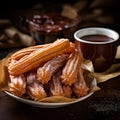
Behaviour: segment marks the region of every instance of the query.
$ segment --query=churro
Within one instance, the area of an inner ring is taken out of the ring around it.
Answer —
[[[81,68],[81,66],[79,69],[78,78],[76,82],[74,83],[72,87],[73,91],[78,98],[81,97],[82,97],[88,94],[89,89],[87,85],[83,76],[83,72]]]
[[[12,55],[11,58],[12,59],[18,60],[25,56],[25,55],[29,55],[30,54],[36,50],[47,47],[47,46],[51,44],[50,42],[49,44],[39,45],[34,46],[21,49],[22,50],[19,50]]]
[[[67,85],[63,85],[63,90],[65,97],[71,98],[72,96],[72,91],[71,86]]]
[[[30,72],[28,73],[27,73],[26,77],[27,81],[26,90],[26,94],[29,95],[30,98],[36,101],[42,100],[41,99],[46,97],[47,95],[44,89],[44,86],[36,81],[36,73],[34,72]]]
[[[64,94],[61,81],[60,80],[60,72],[56,72],[58,73],[54,74],[50,82],[49,83],[50,88],[49,91],[49,95],[52,96],[64,96]]]
[[[65,64],[68,57],[68,55],[66,54],[61,54],[63,55],[59,55],[55,57],[47,62],[41,67],[40,66],[37,70],[37,81],[41,82],[43,84],[47,83],[51,78],[53,75],[55,73]]]
[[[43,63],[47,61],[60,54],[62,54],[66,52],[66,50],[67,52],[70,46],[69,40],[67,39],[59,39],[57,40],[53,43],[49,45],[49,46],[39,50],[39,49],[33,52],[29,55],[24,58],[25,59],[20,59],[20,60],[14,63],[14,65],[10,65],[9,63],[8,69],[10,74],[13,75],[18,75],[29,71],[39,66]]]
[[[77,76],[80,64],[81,64],[81,59],[78,51],[76,50],[72,53],[71,54],[71,55],[64,68],[63,69],[61,77],[61,80],[63,84],[71,86],[77,79]]]
[[[9,88],[10,92],[16,95],[21,97],[26,91],[26,79],[24,75],[22,74],[18,76],[11,76],[10,74],[10,81],[8,85],[9,85]]]

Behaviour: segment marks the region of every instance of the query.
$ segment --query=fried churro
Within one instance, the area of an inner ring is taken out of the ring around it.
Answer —
[[[55,73],[64,65],[68,57],[68,55],[66,54],[61,54],[63,55],[59,55],[50,60],[44,64],[44,66],[38,68],[37,71],[37,81],[41,82],[43,84],[47,83],[51,78],[53,75]]]
[[[83,76],[83,72],[81,68],[81,66],[79,69],[78,78],[76,82],[74,83],[72,87],[73,91],[78,98],[81,97],[82,97],[88,94],[89,89],[87,85]]]
[[[71,98],[72,94],[72,91],[71,86],[67,85],[63,85],[63,91],[65,95],[65,97]]]
[[[47,47],[47,46],[51,44],[50,42],[49,44],[39,45],[34,46],[21,49],[22,50],[19,50],[12,55],[11,58],[12,59],[19,60],[26,55],[28,55],[35,51],[36,50]]]
[[[61,77],[61,80],[63,84],[71,86],[77,79],[77,76],[80,64],[81,64],[81,59],[78,51],[76,50],[72,53],[71,54],[71,55],[66,64],[64,68],[63,69]]]
[[[13,94],[21,97],[24,93],[25,95],[26,89],[26,79],[24,75],[22,74],[18,76],[11,76],[10,74],[10,82],[8,84],[10,92],[13,93]]]
[[[68,39],[59,39],[57,40],[53,43],[43,49],[39,49],[33,52],[29,55],[24,58],[25,59],[20,59],[20,60],[14,63],[14,65],[10,65],[9,63],[8,69],[10,74],[13,75],[18,75],[29,71],[39,66],[43,63],[47,61],[60,54],[62,54],[69,50],[70,44]]]
[[[30,98],[36,101],[42,100],[41,99],[46,97],[47,95],[47,94],[44,89],[43,85],[37,82],[36,79],[36,73],[34,72],[30,72],[29,73],[28,72],[26,76],[27,80],[27,84],[26,89],[27,89],[26,92],[29,96]]]
[[[19,60],[26,55],[28,55],[35,51],[35,50],[42,49],[43,47],[43,49],[53,43],[48,43],[50,44],[38,45],[34,46],[21,49],[22,50],[19,50],[12,55],[11,58],[12,59]],[[66,51],[66,53],[70,53],[74,51],[75,47],[75,44],[71,42],[70,41],[70,46],[68,51]]]
[[[58,73],[54,74],[50,82],[49,83],[50,88],[49,91],[49,95],[52,96],[64,96],[64,94],[61,81],[60,80],[60,72],[56,72]]]

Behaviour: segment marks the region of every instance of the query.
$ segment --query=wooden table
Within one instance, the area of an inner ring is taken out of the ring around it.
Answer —
[[[85,100],[78,103],[73,104],[68,106],[57,108],[43,108],[35,107],[28,105],[27,105],[16,100],[7,95],[6,93],[0,92],[0,120],[43,120],[86,120],[120,120],[120,114],[119,116],[120,110],[120,80],[119,76],[115,78],[103,83],[101,83],[98,85],[101,89],[101,90],[93,94],[92,96]]]

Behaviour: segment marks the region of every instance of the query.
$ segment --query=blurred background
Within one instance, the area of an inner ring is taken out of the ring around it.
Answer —
[[[63,31],[62,32],[62,36],[58,36],[61,37],[67,37],[71,39],[71,41],[75,41],[73,39],[73,35],[76,30],[79,29],[87,27],[104,27],[113,29],[120,33],[120,13],[120,1],[118,0],[68,0],[59,0],[61,1],[55,0],[27,0],[23,1],[21,0],[17,1],[9,0],[11,1],[3,0],[0,6],[0,48],[3,49],[17,48],[31,46],[31,45],[40,44],[38,43],[33,43],[33,42],[26,45],[24,40],[19,41],[21,42],[16,41],[17,36],[16,34],[14,38],[13,35],[14,34],[19,32],[32,36],[34,40],[35,39],[39,37],[41,40],[41,35],[40,37],[38,33],[36,36],[32,33],[31,35],[31,32],[28,26],[28,22],[33,19],[34,14],[43,13],[53,12],[71,19],[72,18],[74,25],[75,28],[70,27],[72,23],[68,23],[68,28],[69,28],[67,32]],[[10,29],[10,36],[5,34],[9,34],[8,30],[4,29],[12,25],[19,31],[15,31],[11,32],[12,31]],[[50,42],[52,41],[47,40],[51,38],[47,37],[44,36],[44,39],[47,39],[43,42],[42,43]],[[76,23],[73,19],[77,17],[78,22]],[[22,33],[22,39],[24,35]],[[11,39],[16,39],[12,41]],[[23,41],[22,45],[21,41]],[[6,20],[8,21],[3,21]],[[12,33],[12,37],[11,34],[11,33]],[[43,39],[43,35],[42,38]]]
[[[54,9],[54,11],[57,11],[58,7],[62,6],[65,4],[69,4],[73,7],[74,6],[76,6],[78,11],[77,11],[82,20],[80,24],[80,27],[95,26],[102,26],[111,27],[115,29],[119,29],[119,24],[120,16],[119,11],[120,13],[120,1],[118,0],[103,0],[105,1],[99,0],[59,0],[61,1],[55,0],[27,0],[23,1],[23,0],[16,1],[10,0],[11,1],[3,0],[1,4],[0,5],[1,12],[0,13],[0,17],[5,18],[11,18],[12,16],[13,15],[17,17],[19,17],[19,14],[16,13],[17,10],[21,10],[24,12],[22,13],[21,11],[21,14],[25,14],[25,12],[27,9],[31,9],[31,11],[33,7],[39,7],[43,10],[48,9]],[[42,7],[42,4],[44,4],[44,7]],[[31,14],[30,12],[29,14]],[[24,8],[24,11],[23,10]]]
[[[4,58],[8,53],[25,47],[31,46],[36,44],[32,38],[29,30],[27,24],[26,25],[27,20],[31,20],[34,14],[38,11],[41,13],[49,12],[53,12],[61,14],[64,8],[68,9],[63,12],[69,16],[66,17],[70,18],[74,16],[79,18],[79,23],[75,25],[75,30],[87,27],[95,27],[93,26],[110,28],[116,30],[120,35],[120,0],[58,0],[15,0],[3,0],[0,4],[0,59]],[[95,119],[102,120],[120,120],[120,92],[119,75],[118,77],[107,82],[99,84],[101,91],[95,94],[91,101],[91,98],[85,101],[75,105],[66,107],[65,109],[56,109],[54,112],[54,109],[49,110],[30,107],[16,102],[6,96],[5,101],[3,98],[5,97],[4,93],[1,97],[1,104],[3,109],[0,109],[2,115],[0,117],[2,119],[8,117],[6,120],[9,120],[9,116],[17,120],[19,115],[19,119],[26,118],[32,119],[32,117],[36,116],[41,119],[41,115],[45,118],[57,115],[57,119],[73,120],[77,120],[83,118],[84,120],[89,117],[89,120],[97,120]],[[73,32],[68,32],[64,35],[72,34],[69,37],[73,36]],[[83,106],[82,110],[78,106]],[[11,101],[8,104],[8,98]],[[19,113],[12,114],[16,111]],[[6,110],[8,114],[6,117]],[[96,99],[94,98],[96,95]],[[90,109],[89,111],[88,106]],[[63,113],[61,114],[58,113]]]

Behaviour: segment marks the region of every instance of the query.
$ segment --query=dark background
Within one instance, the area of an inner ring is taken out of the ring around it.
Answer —
[[[41,3],[48,3],[49,6],[47,6],[44,8],[47,9],[49,7],[49,8],[54,5],[54,7],[56,3],[57,5],[60,4],[70,3],[71,5],[76,2],[81,1],[85,1],[83,0],[15,0],[17,1],[13,0],[2,0],[2,2],[0,4],[0,17],[3,18],[8,18],[10,17],[10,13],[15,14],[13,13],[17,11],[15,10],[24,9],[31,8],[34,4]],[[120,1],[118,0],[105,0],[101,2],[103,3],[99,2],[102,0],[84,0],[87,1],[89,5],[93,2],[95,1],[99,1],[98,2],[97,6],[92,7],[95,8],[101,8],[105,10],[103,11],[108,13],[115,18],[115,21],[113,26],[118,29],[119,29],[120,13],[119,15],[120,9]],[[88,11],[89,13],[89,10]]]
[[[68,106],[59,108],[51,109],[33,107],[20,102],[13,99],[9,96],[2,92],[0,92],[0,120],[38,120],[36,119],[43,120],[93,120],[120,120],[120,78],[119,76],[115,78],[103,83],[99,84],[101,90],[97,92],[93,95],[87,99],[81,102]],[[13,14],[17,17],[16,11],[20,9],[21,10],[28,8],[30,8],[33,4],[40,3],[50,3],[50,6],[46,6],[46,8],[56,4],[73,3],[77,1],[78,0],[59,0],[61,1],[55,0],[48,0],[50,1],[44,0],[23,0],[25,1],[19,0],[15,0],[17,1],[11,0],[3,0],[0,4],[0,18],[11,18]],[[113,28],[114,29],[120,33],[120,0],[104,0],[104,3],[98,5],[96,8],[100,8],[104,9],[104,12],[109,13],[109,15],[113,16],[115,21],[111,24],[104,24],[104,26]],[[94,1],[92,0],[88,0],[89,4],[90,4]],[[5,57],[6,53],[1,55]],[[97,1],[101,1],[103,0],[99,0]],[[88,13],[91,11],[87,11]]]

